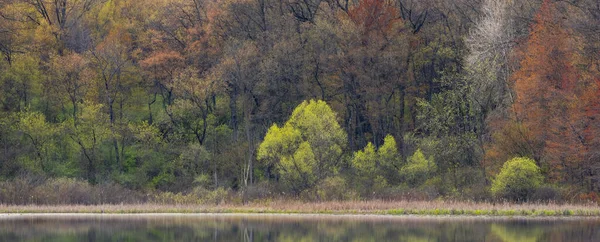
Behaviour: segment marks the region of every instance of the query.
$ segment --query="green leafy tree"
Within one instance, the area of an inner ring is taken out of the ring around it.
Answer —
[[[384,143],[379,147],[378,152],[379,157],[378,162],[380,169],[381,174],[383,175],[389,184],[396,184],[399,180],[399,172],[400,166],[399,162],[400,155],[397,148],[397,144],[395,139],[392,135],[387,135],[384,139]]]
[[[419,148],[412,156],[408,157],[408,161],[406,165],[402,167],[401,172],[405,178],[409,186],[414,187],[418,186],[424,183],[427,179],[431,177],[434,172],[436,171],[437,167],[431,156],[428,160]]]
[[[543,179],[540,169],[532,159],[519,157],[520,158],[514,158],[506,162],[503,166],[500,172],[493,181],[491,189],[492,194],[497,197],[501,197],[517,201],[524,201],[528,199],[530,194],[532,194],[536,189],[542,185]]]
[[[356,172],[356,176],[352,179],[353,187],[358,190],[360,195],[364,197],[373,195],[388,185],[384,178],[380,175],[378,163],[379,157],[373,144],[369,142],[365,148],[356,152],[355,153],[351,163]]]
[[[315,184],[316,179],[314,171],[316,167],[315,155],[309,143],[307,142],[303,142],[291,157],[283,157],[280,162],[280,174],[289,187],[298,192],[311,187]]]
[[[358,188],[362,196],[371,195],[380,191],[389,185],[394,183],[398,180],[399,172],[399,167],[397,163],[398,159],[398,153],[395,140],[392,135],[387,135],[384,140],[384,144],[376,150],[374,145],[369,142],[365,148],[356,152],[355,153],[351,163],[356,172],[356,177],[353,179],[355,188]]]
[[[22,161],[27,169],[31,171],[42,171],[46,172],[49,171],[48,163],[50,158],[50,154],[54,147],[53,138],[56,133],[56,128],[51,124],[47,122],[45,117],[43,114],[36,112],[29,112],[28,111],[19,113],[19,121],[16,128],[20,131],[24,138],[30,142],[33,148],[32,152],[33,156],[31,159],[23,157]],[[32,165],[27,161],[33,161]]]
[[[466,98],[472,91],[472,85],[465,78],[458,75],[446,75],[438,81],[446,87],[451,89],[433,95],[430,100],[420,99],[417,103],[417,126],[414,132],[414,136],[407,135],[404,142],[413,143],[423,152],[434,157],[438,173],[445,180],[446,188],[459,191],[474,184],[479,184],[484,182],[482,178],[483,170],[478,174],[472,174],[477,170],[471,168],[481,168],[480,163],[482,152],[479,137],[481,125],[478,121],[478,112],[472,99]],[[461,175],[466,172],[471,174],[467,176]]]
[[[81,165],[85,171],[85,176],[88,181],[92,183],[97,182],[97,178],[104,169],[108,169],[108,164],[102,164],[103,161],[101,148],[108,140],[110,136],[110,129],[108,125],[108,117],[105,113],[101,112],[103,105],[90,102],[84,102],[81,107],[80,115],[78,118],[79,124],[75,125],[73,118],[63,123],[66,127],[65,129],[70,137],[72,141],[76,143],[81,152],[82,157],[81,161]]]
[[[276,165],[279,174],[289,188],[298,193],[307,188],[311,188],[319,181],[329,176],[336,174],[341,164],[343,150],[346,145],[346,134],[340,127],[336,119],[336,115],[324,101],[311,101],[303,101],[293,112],[291,116],[281,129],[276,123],[269,129],[258,150],[258,159],[267,164]]]

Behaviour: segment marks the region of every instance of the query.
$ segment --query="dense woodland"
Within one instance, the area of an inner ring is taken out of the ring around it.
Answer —
[[[501,170],[534,178],[526,188],[504,198],[517,199],[595,200],[600,189],[600,0],[19,0],[0,0],[0,195],[0,202],[10,202],[8,193],[24,193],[23,187],[56,189],[72,184],[92,190],[101,187],[147,194],[216,196],[225,193],[247,198],[298,197],[311,200],[348,199],[448,198],[481,200],[497,197]],[[511,166],[522,161],[528,169]],[[29,202],[43,202],[30,195]]]

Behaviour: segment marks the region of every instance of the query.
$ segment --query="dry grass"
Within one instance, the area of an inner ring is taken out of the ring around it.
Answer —
[[[255,202],[245,205],[225,204],[212,206],[202,205],[174,205],[152,204],[106,205],[59,205],[55,206],[43,205],[0,205],[0,213],[109,213],[113,214],[132,213],[291,213],[314,214],[376,214],[399,215],[458,215],[481,216],[600,216],[600,207],[595,204],[582,205],[566,204],[535,204],[489,203],[439,201],[358,201],[322,202],[304,202],[288,200],[278,200],[274,201],[267,201]]]

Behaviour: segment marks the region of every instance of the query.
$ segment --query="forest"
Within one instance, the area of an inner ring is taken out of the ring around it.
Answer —
[[[147,201],[171,203],[195,203],[282,198],[297,198],[308,201],[387,199],[429,199],[600,202],[600,0],[85,0],[0,0],[0,203],[115,203]]]

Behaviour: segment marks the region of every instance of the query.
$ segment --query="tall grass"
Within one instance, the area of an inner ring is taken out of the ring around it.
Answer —
[[[0,205],[0,213],[142,213],[272,213],[315,214],[355,214],[378,215],[420,215],[443,216],[457,215],[476,216],[600,216],[600,209],[597,205],[547,204],[520,204],[502,203],[498,204],[488,203],[461,202],[447,201],[366,201],[312,202],[308,203],[289,200],[277,200],[275,201],[262,201],[249,203],[245,205],[229,203],[224,203],[217,205],[161,204],[151,203],[112,205],[108,204],[104,205]]]
[[[401,199],[396,200],[336,201],[310,202],[291,198],[275,198],[262,195],[256,199],[245,199],[246,194],[223,189],[209,190],[197,188],[185,193],[160,192],[156,191],[144,193],[127,189],[117,184],[98,184],[93,186],[84,181],[64,178],[54,179],[38,179],[24,178],[8,182],[0,182],[0,213],[294,213],[317,214],[370,214],[393,215],[459,215],[482,216],[600,216],[600,208],[597,203],[579,204],[537,203],[526,203],[518,204],[506,202],[499,203],[449,200],[420,201]]]

